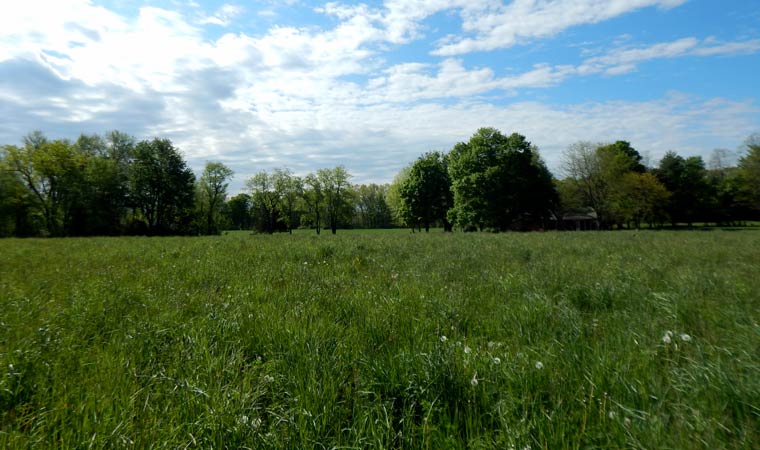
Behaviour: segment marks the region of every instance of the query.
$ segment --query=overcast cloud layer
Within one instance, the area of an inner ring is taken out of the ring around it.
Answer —
[[[28,0],[0,5],[0,144],[17,144],[28,131],[40,129],[53,139],[118,129],[142,138],[171,137],[197,172],[207,160],[221,161],[236,170],[235,191],[256,171],[286,166],[299,174],[344,163],[357,182],[388,182],[403,167],[427,150],[447,150],[482,126],[495,126],[507,134],[517,130],[538,146],[551,168],[557,170],[561,152],[573,142],[627,140],[655,161],[668,150],[706,156],[715,147],[737,148],[745,136],[760,130],[760,105],[751,73],[758,74],[760,49],[760,3],[700,0],[390,0],[365,3],[257,0],[226,3],[194,1],[148,1]],[[713,29],[701,22],[710,17]]]

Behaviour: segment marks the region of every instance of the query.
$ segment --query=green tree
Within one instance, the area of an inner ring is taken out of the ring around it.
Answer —
[[[439,152],[429,152],[418,158],[412,166],[406,179],[400,190],[400,194],[405,206],[405,210],[415,223],[421,225],[427,233],[431,225],[439,222],[443,224],[445,231],[451,231],[452,227],[447,217],[448,210],[453,206],[453,199],[446,155]]]
[[[355,187],[356,197],[357,222],[359,226],[366,228],[389,228],[392,224],[392,220],[391,211],[386,201],[387,192],[389,185],[363,184]]]
[[[449,155],[449,169],[454,197],[454,206],[449,211],[450,220],[460,226],[476,226],[481,229],[488,228],[499,230],[532,228],[544,226],[557,202],[557,194],[553,184],[551,175],[537,154],[537,150],[523,136],[516,133],[506,137],[494,128],[481,128],[465,143],[457,143]]]
[[[87,162],[86,157],[66,140],[48,141],[40,132],[34,132],[24,138],[24,147],[5,146],[8,164],[18,175],[29,190],[35,206],[40,211],[44,221],[46,233],[53,236],[64,236],[69,232],[76,207],[81,198],[84,181],[83,175]]]
[[[29,190],[24,184],[8,160],[6,151],[3,147],[0,151],[0,237],[17,236],[32,236],[39,235],[42,230],[41,216],[37,212],[34,201]]]
[[[673,225],[680,222],[687,223],[690,227],[696,220],[703,220],[707,217],[714,195],[707,180],[707,174],[704,163],[701,157],[695,156],[684,158],[671,151],[662,158],[656,172],[656,176],[672,194],[667,210]]]
[[[227,221],[234,229],[241,230],[252,229],[252,217],[251,213],[252,205],[251,195],[244,193],[240,193],[227,200],[223,212]]]
[[[665,187],[653,174],[632,171],[623,175],[617,195],[619,196],[617,202],[624,221],[631,223],[638,229],[642,223],[647,223],[651,226],[662,223],[666,216],[665,210],[670,193]]]
[[[304,188],[302,192],[302,197],[307,207],[308,215],[307,217],[315,228],[317,234],[319,235],[321,231],[322,215],[323,207],[324,209],[325,195],[324,188],[321,179],[315,174],[309,174],[304,179]]]
[[[400,170],[395,176],[392,182],[389,186],[386,195],[386,203],[390,210],[392,223],[396,226],[413,226],[411,215],[404,202],[401,196],[401,189],[409,175],[411,168],[411,164]]]
[[[282,200],[283,190],[283,186],[277,173],[283,172],[279,169],[271,174],[265,171],[260,171],[247,181],[246,186],[252,197],[254,208],[257,209],[261,216],[259,230],[270,234],[274,233],[279,220],[280,204]]]
[[[320,169],[316,172],[324,194],[324,202],[325,216],[329,225],[332,234],[336,234],[338,226],[340,222],[349,220],[352,214],[352,206],[351,199],[353,194],[351,190],[351,186],[349,182],[351,175],[343,166],[338,166],[332,169]]]
[[[280,204],[281,220],[286,226],[288,232],[292,234],[293,228],[298,226],[300,221],[299,210],[300,200],[303,195],[303,180],[299,177],[292,174],[289,170],[285,170],[275,171],[276,178],[275,183],[277,184],[282,196]]]
[[[742,200],[746,204],[753,219],[760,218],[760,134],[755,134],[746,139],[744,145],[745,149],[743,156],[740,158],[738,166],[739,174],[742,186]]]
[[[618,141],[614,144],[596,144],[588,142],[579,142],[570,146],[563,154],[562,167],[565,177],[563,197],[580,199],[581,207],[591,207],[597,215],[598,226],[604,228],[623,223],[630,205],[625,199],[626,188],[625,177],[628,173],[643,173],[645,169],[641,162],[641,156],[626,141]]]
[[[135,146],[133,159],[129,169],[130,199],[132,206],[140,212],[138,219],[146,228],[147,233],[152,234],[183,233],[188,231],[192,216],[195,176],[187,166],[181,155],[168,139],[156,139],[150,141],[146,140],[140,142]]]
[[[227,193],[227,188],[234,172],[222,163],[218,162],[207,162],[200,180],[201,203],[205,219],[205,223],[204,230],[206,234],[218,234],[220,230],[220,222],[221,212]]]

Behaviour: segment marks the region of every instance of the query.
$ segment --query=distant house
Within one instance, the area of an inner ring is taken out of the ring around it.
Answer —
[[[562,214],[561,219],[560,228],[566,230],[584,231],[589,230],[599,230],[599,223],[597,214],[593,208],[579,208],[567,210]]]

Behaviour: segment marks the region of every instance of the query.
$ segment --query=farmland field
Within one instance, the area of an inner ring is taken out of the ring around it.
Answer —
[[[500,449],[625,448],[758,448],[760,444],[760,231],[453,234],[397,231],[341,231],[337,236],[302,233],[256,237],[244,232],[211,237],[0,240],[0,448],[496,448]]]

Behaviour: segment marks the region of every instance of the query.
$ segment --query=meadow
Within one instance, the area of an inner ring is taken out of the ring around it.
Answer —
[[[707,448],[751,449],[760,447],[760,231],[667,231],[559,233],[415,233],[396,231],[340,231],[337,236],[302,233],[267,236],[239,232],[210,237],[47,239],[0,239],[0,448],[172,448],[330,449],[339,448],[470,449]]]

